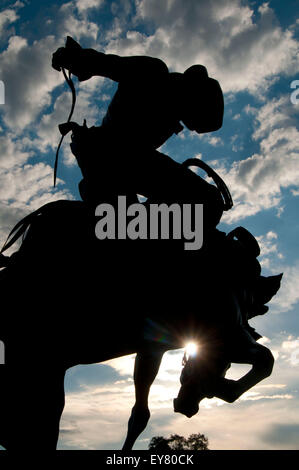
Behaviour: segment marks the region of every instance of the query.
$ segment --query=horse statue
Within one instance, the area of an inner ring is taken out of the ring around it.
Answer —
[[[59,433],[59,424],[64,405],[64,377],[67,369],[75,365],[97,363],[136,352],[134,375],[136,398],[128,425],[128,431],[123,450],[130,450],[149,420],[148,395],[159,368],[163,354],[169,350],[182,348],[189,339],[201,343],[201,354],[186,361],[181,377],[181,388],[174,402],[174,410],[190,417],[198,411],[198,404],[203,397],[217,397],[231,403],[247,390],[272,373],[273,357],[269,349],[257,342],[259,336],[247,321],[253,316],[265,313],[269,309],[265,305],[278,290],[282,275],[263,277],[257,259],[259,251],[256,241],[244,228],[238,228],[228,235],[216,229],[201,250],[190,252],[178,248],[177,241],[153,240],[98,240],[94,229],[97,218],[90,207],[81,201],[59,201],[47,204],[18,223],[5,247],[10,246],[23,233],[23,240],[19,250],[9,257],[2,256],[3,269],[0,273],[2,312],[0,338],[5,345],[6,364],[0,366],[1,398],[0,444],[9,450],[37,448],[41,450],[55,450]],[[253,367],[245,376],[236,381],[225,379],[225,373],[231,363],[249,363]]]
[[[182,348],[190,339],[201,344],[201,354],[186,361],[181,376],[181,386],[173,409],[191,418],[198,410],[199,402],[204,398],[218,397],[230,403],[271,373],[273,364],[271,351],[256,341],[261,337],[248,323],[250,318],[267,312],[267,304],[279,288],[282,275],[263,277],[258,260],[259,248],[253,236],[241,226],[227,235],[216,228],[223,212],[232,206],[229,191],[215,172],[198,159],[190,159],[182,165],[157,150],[170,136],[183,130],[183,125],[199,134],[218,130],[222,124],[224,104],[221,88],[202,65],[193,65],[182,73],[170,72],[162,60],[150,57],[121,57],[83,48],[69,36],[65,46],[53,53],[52,66],[63,73],[72,90],[73,102],[67,123],[60,126],[62,137],[57,150],[54,171],[55,184],[59,149],[64,135],[73,131],[71,148],[84,175],[79,187],[82,201],[57,201],[45,205],[19,222],[11,233],[0,255],[0,282],[2,309],[0,339],[5,344],[5,365],[0,365],[0,444],[9,450],[56,450],[60,419],[64,406],[64,377],[67,369],[79,364],[97,363],[136,352],[134,375],[136,400],[131,413],[123,449],[130,450],[149,421],[148,395],[165,351]],[[134,203],[137,193],[149,198],[145,203],[193,203],[200,201],[204,206],[204,246],[191,252],[182,248],[182,240],[144,239],[99,239],[94,232],[98,217],[94,207],[101,201],[113,201],[120,194],[128,195]],[[93,76],[107,77],[119,84],[100,127],[80,126],[70,120],[76,103],[71,72],[82,82]],[[231,363],[251,363],[252,369],[237,381],[225,379],[225,374]],[[189,166],[202,166],[214,180],[216,187],[189,170]],[[8,257],[3,254],[23,234],[20,249]]]

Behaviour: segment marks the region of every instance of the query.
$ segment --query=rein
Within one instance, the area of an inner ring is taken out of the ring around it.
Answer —
[[[72,104],[70,112],[68,118],[67,123],[69,123],[72,117],[74,110],[76,102],[76,92],[74,84],[71,77],[71,72],[68,72],[68,77],[64,68],[61,68],[62,71],[65,79],[71,90],[72,94]],[[54,187],[56,186],[56,182],[57,172],[59,153],[65,134],[63,132],[62,135],[58,145],[55,158],[54,169]]]

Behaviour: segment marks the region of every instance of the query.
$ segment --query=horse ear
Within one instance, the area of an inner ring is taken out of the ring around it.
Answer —
[[[274,292],[272,295],[273,296],[277,293],[279,289],[281,284],[281,280],[283,276],[283,273],[280,273],[280,274],[273,276],[271,276],[268,278],[270,285]]]
[[[262,299],[264,304],[268,303],[272,298],[274,296],[275,296],[279,289],[281,284],[281,280],[284,273],[280,273],[280,274],[272,276],[266,277],[260,276],[261,284],[259,287],[259,295],[260,295]]]

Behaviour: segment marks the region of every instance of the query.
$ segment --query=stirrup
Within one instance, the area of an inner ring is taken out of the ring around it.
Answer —
[[[230,210],[233,206],[233,201],[229,190],[224,182],[220,176],[206,163],[199,159],[195,158],[191,158],[184,161],[182,165],[186,167],[195,166],[200,168],[204,170],[208,175],[208,176],[212,178],[220,192],[224,202],[223,210],[226,211]]]

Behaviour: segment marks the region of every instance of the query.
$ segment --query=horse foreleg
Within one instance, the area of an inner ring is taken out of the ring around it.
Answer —
[[[164,351],[158,350],[156,351],[151,351],[141,352],[136,355],[135,361],[134,374],[135,396],[135,403],[132,409],[130,418],[128,424],[128,429],[126,439],[122,450],[131,450],[136,440],[146,427],[150,416],[150,412],[148,406],[148,399],[150,388],[158,372]]]
[[[247,340],[241,347],[237,347],[233,352],[231,359],[232,362],[252,365],[252,369],[246,374],[238,380],[236,381],[223,378],[218,381],[214,396],[222,399],[230,403],[235,401],[244,393],[261,381],[271,375],[274,363],[274,359],[272,354],[269,349],[256,342],[253,340]]]

